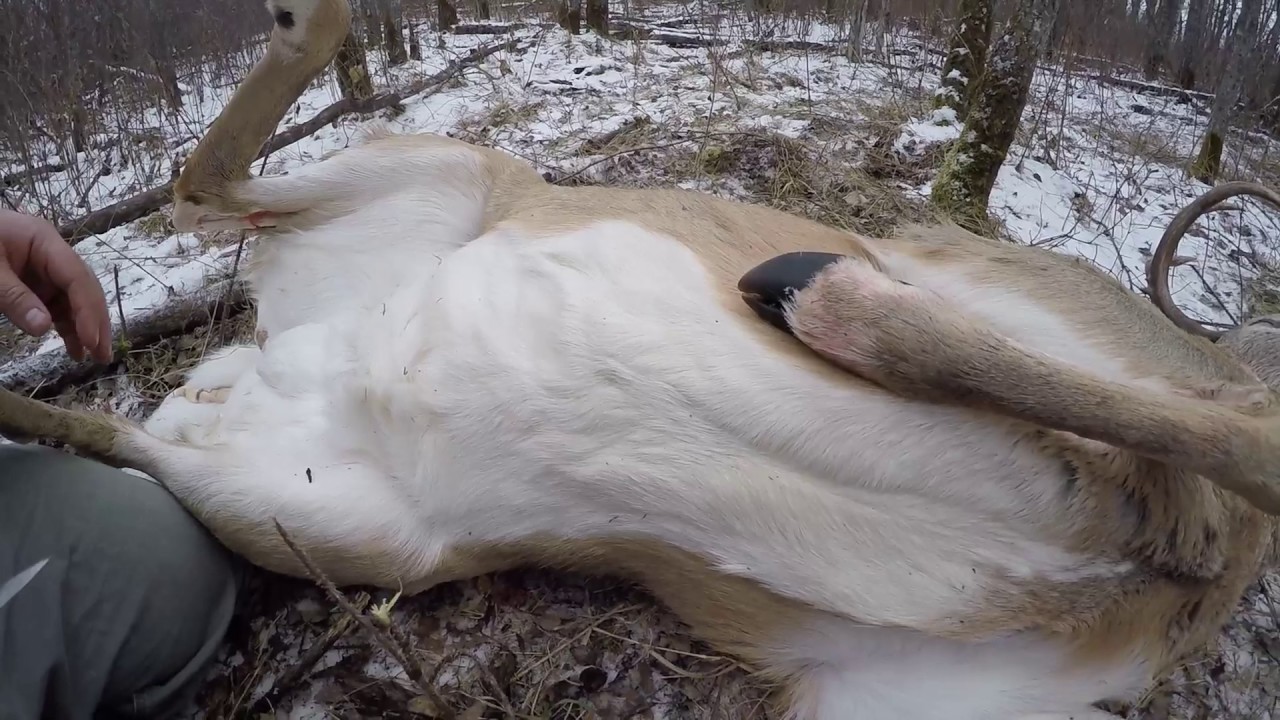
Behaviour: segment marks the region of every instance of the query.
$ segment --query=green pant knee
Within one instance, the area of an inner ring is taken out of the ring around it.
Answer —
[[[127,717],[163,717],[185,701],[214,656],[232,616],[237,587],[235,560],[168,492],[150,480],[44,447],[0,445],[0,586],[36,563],[45,563],[0,609],[0,720],[85,720],[103,713]]]

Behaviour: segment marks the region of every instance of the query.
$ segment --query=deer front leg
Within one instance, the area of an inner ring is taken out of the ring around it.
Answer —
[[[769,260],[743,276],[739,286],[747,303],[765,320],[788,331],[826,360],[906,398],[972,407],[1101,442],[1205,476],[1269,514],[1280,514],[1280,488],[1273,479],[1280,475],[1280,424],[1274,416],[1260,416],[1214,402],[1108,381],[1003,336],[926,291],[895,280],[858,258],[819,253],[794,253]]]

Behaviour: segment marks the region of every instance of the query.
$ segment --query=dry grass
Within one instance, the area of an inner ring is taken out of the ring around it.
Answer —
[[[859,110],[863,117],[856,126],[856,133],[871,140],[866,152],[865,171],[870,179],[879,183],[918,186],[933,179],[952,143],[947,142],[928,145],[919,154],[907,155],[895,151],[894,144],[906,123],[930,115],[932,96],[924,91],[905,90],[888,100],[859,103]]]
[[[0,326],[0,359],[22,356],[34,351],[43,341],[24,334],[15,326],[6,323]]]
[[[412,640],[434,691],[457,717],[546,718],[769,718],[762,691],[736,663],[689,639],[679,622],[642,592],[615,580],[530,570],[495,574],[441,586],[418,596],[398,600],[390,620]],[[241,661],[218,668],[199,698],[208,718],[243,717],[258,688],[268,687],[341,614],[325,610],[329,600],[311,584],[256,574],[228,640],[229,651]],[[394,664],[364,636],[348,635],[280,707],[298,709],[301,701],[334,717],[442,717],[446,714],[418,693]]]
[[[1114,125],[1100,125],[1099,130],[1105,134],[1122,156],[1129,156],[1153,163],[1176,167],[1181,167],[1190,163],[1190,158],[1177,151],[1176,144],[1155,130],[1151,129],[1134,130],[1119,124]]]

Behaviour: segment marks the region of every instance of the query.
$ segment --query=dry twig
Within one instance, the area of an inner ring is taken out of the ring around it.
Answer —
[[[444,720],[453,720],[452,712],[426,680],[426,674],[411,648],[407,648],[391,633],[355,606],[314,563],[304,549],[295,543],[277,519],[272,519],[280,537],[303,566],[312,580],[324,590],[339,607],[368,633],[370,637],[399,663],[419,693],[426,697],[438,711],[438,716]]]
[[[289,668],[278,678],[270,689],[249,707],[245,714],[250,717],[273,711],[278,703],[304,679],[304,677],[329,649],[353,627],[356,621],[350,614],[345,613],[334,621],[322,636]],[[359,592],[351,602],[352,607],[358,612],[363,612],[371,599],[365,592]]]

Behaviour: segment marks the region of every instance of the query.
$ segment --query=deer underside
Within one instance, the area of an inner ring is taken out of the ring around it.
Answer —
[[[539,188],[535,209],[521,209],[518,194],[473,193],[474,165],[427,142],[413,162],[437,170],[406,184],[382,160],[388,187],[364,189],[372,200],[311,228],[263,236],[251,270],[264,345],[232,348],[204,362],[124,446],[230,547],[268,570],[302,574],[273,529],[277,519],[335,580],[419,591],[436,583],[527,562],[624,570],[673,607],[699,633],[784,681],[783,702],[796,720],[1104,717],[1090,705],[1107,698],[1131,698],[1181,653],[1213,634],[1256,569],[1262,526],[1240,504],[1194,477],[1170,476],[1165,489],[1130,488],[1102,465],[1136,461],[1101,445],[963,407],[907,399],[830,365],[736,306],[725,269],[740,271],[770,256],[712,257],[740,239],[653,231],[654,224],[581,208],[578,222],[555,228],[535,220],[561,197]],[[1114,382],[1170,389],[1045,306],[1033,289],[994,282],[979,261],[969,273],[935,267],[909,250],[930,243],[921,235],[865,247],[863,297],[889,321],[918,300],[883,273],[898,271],[918,289],[964,306],[976,322],[1005,318],[999,330],[1022,345]],[[380,152],[380,139],[342,155]]]

